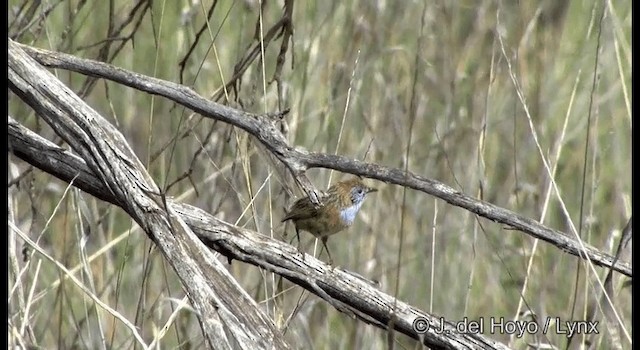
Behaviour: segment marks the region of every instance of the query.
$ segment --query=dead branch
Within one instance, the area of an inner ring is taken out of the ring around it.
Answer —
[[[113,81],[146,92],[165,97],[206,117],[225,122],[240,128],[252,135],[274,156],[287,167],[297,181],[314,202],[317,202],[317,192],[304,173],[307,169],[317,167],[332,169],[411,188],[437,197],[451,204],[465,209],[478,215],[547,242],[570,254],[590,261],[599,266],[607,267],[631,277],[632,273],[631,264],[624,261],[617,260],[612,256],[586,243],[577,240],[568,234],[548,227],[535,220],[520,215],[512,211],[472,197],[441,182],[395,168],[361,161],[337,155],[310,152],[290,146],[279,130],[274,120],[262,115],[255,115],[212,102],[200,96],[190,88],[171,82],[146,76],[103,63],[79,58],[71,55],[39,49],[20,44],[12,43],[21,48],[40,63],[48,67],[64,69]]]
[[[155,243],[180,278],[193,307],[197,310],[207,345],[211,348],[229,348],[233,346],[245,349],[255,349],[289,348],[281,333],[234,279],[223,265],[192,231],[172,206],[167,206],[165,198],[128,145],[122,134],[50,73],[37,63],[9,39],[8,78],[10,89],[37,112],[82,158],[86,164],[84,174],[92,173],[94,184],[102,185],[103,197],[110,197],[132,217]]]
[[[231,260],[239,260],[273,272],[282,276],[320,297],[342,312],[386,330],[392,319],[394,329],[422,342],[433,349],[457,349],[461,348],[506,349],[505,345],[477,334],[458,333],[450,321],[442,324],[439,317],[427,313],[394,298],[372,286],[370,282],[354,274],[330,266],[308,254],[304,257],[292,246],[256,232],[235,226],[214,217],[201,209],[186,204],[174,202],[170,197],[165,200],[170,211],[177,213],[206,246],[223,254]],[[32,165],[66,182],[74,180],[73,185],[94,196],[121,207],[120,202],[100,180],[81,158],[43,138],[21,125],[12,118],[8,116],[8,130],[10,150],[17,156]],[[413,323],[417,320],[426,320],[432,326],[425,333],[419,334],[414,330]],[[443,333],[434,332],[442,327],[448,331]]]

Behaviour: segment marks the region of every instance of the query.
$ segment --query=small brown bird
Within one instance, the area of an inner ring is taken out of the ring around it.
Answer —
[[[364,185],[360,178],[357,177],[336,183],[328,189],[327,194],[322,200],[323,205],[317,208],[313,204],[308,197],[304,197],[297,200],[285,215],[281,222],[290,220],[294,223],[296,230],[296,235],[299,242],[299,230],[306,231],[321,239],[329,257],[330,264],[332,264],[332,258],[326,243],[329,236],[339,232],[352,225],[359,210],[367,194],[378,190]]]

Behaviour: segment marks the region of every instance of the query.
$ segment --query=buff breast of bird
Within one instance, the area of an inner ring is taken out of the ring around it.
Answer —
[[[331,258],[326,242],[328,237],[341,231],[352,225],[360,209],[367,194],[378,191],[377,189],[366,186],[358,177],[338,182],[329,188],[326,196],[322,198],[322,206],[316,207],[306,196],[297,200],[286,213],[281,222],[289,220],[293,221],[297,234],[299,230],[306,231],[321,239],[330,258]]]

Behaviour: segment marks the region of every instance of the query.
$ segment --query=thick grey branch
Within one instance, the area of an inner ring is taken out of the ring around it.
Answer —
[[[157,187],[118,130],[88,106],[62,83],[25,53],[13,41],[9,40],[8,63],[9,85],[12,91],[28,104],[79,154],[86,164],[79,175],[84,177],[91,172],[93,179],[88,179],[94,188],[102,184],[100,196],[120,205],[140,226],[155,243],[179,276],[193,306],[197,310],[205,338],[211,348],[231,348],[233,343],[236,347],[251,349],[289,348],[287,343],[268,317],[263,314],[258,306],[237,283],[225,268],[193,233],[173,207],[165,207],[159,196]],[[15,151],[20,147],[20,140],[10,145]],[[39,152],[53,149],[50,144]],[[59,166],[60,169],[73,170],[69,167]],[[67,159],[57,164],[69,164]],[[62,154],[61,149],[53,151]],[[75,169],[73,177],[79,173]]]
[[[463,208],[481,216],[550,243],[566,252],[584,259],[588,259],[597,265],[607,267],[631,277],[633,269],[628,262],[616,260],[612,256],[585,243],[581,243],[567,234],[548,227],[534,220],[460,192],[443,183],[395,168],[360,161],[341,156],[306,152],[289,146],[272,119],[265,116],[254,115],[212,102],[198,95],[190,88],[171,82],[149,77],[99,62],[78,58],[71,55],[43,50],[19,44],[24,50],[42,64],[49,67],[65,69],[110,80],[153,94],[163,96],[207,117],[222,121],[241,128],[256,138],[289,169],[308,194],[314,194],[311,183],[302,174],[304,170],[314,167],[329,168],[415,189],[437,197],[453,205]]]
[[[200,209],[189,205],[175,202],[167,197],[167,206],[177,213],[206,246],[217,251],[234,260],[239,260],[260,267],[278,274],[297,284],[322,298],[341,311],[381,328],[386,329],[392,317],[394,329],[416,339],[420,340],[426,345],[435,349],[466,349],[471,348],[494,349],[507,349],[505,345],[476,334],[462,334],[457,332],[450,323],[441,324],[440,318],[427,313],[400,301],[395,301],[393,297],[373,287],[369,282],[339,269],[333,269],[322,262],[309,255],[303,259],[297,249],[285,243],[246,229],[235,226],[220,220]],[[74,185],[82,190],[116,205],[120,205],[118,201],[93,173],[82,159],[63,149],[27,129],[9,117],[8,122],[9,145],[12,152],[25,161],[65,181],[75,178]],[[421,318],[429,322],[433,328],[421,336],[411,326],[415,320]],[[449,331],[441,334],[434,331],[435,327],[443,327]]]

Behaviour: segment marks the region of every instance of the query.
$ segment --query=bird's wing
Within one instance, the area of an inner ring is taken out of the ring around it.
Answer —
[[[298,220],[311,218],[317,216],[318,211],[310,201],[306,198],[302,198],[294,203],[294,204],[286,214],[284,218],[281,221],[283,222],[289,220]]]

